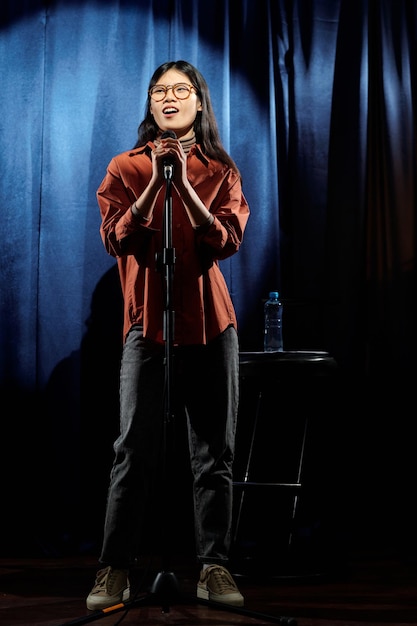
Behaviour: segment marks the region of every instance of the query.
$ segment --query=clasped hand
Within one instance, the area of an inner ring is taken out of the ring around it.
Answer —
[[[164,178],[164,165],[168,162],[172,163],[173,167],[173,180],[180,181],[184,173],[186,176],[186,155],[179,140],[169,137],[167,138],[161,139],[159,144],[152,152],[152,158],[153,166],[157,168],[158,174],[158,178]]]

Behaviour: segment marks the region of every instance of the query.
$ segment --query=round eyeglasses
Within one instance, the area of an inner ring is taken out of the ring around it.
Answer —
[[[169,89],[172,89],[174,96],[178,99],[183,100],[188,99],[193,89],[195,90],[194,86],[184,83],[178,83],[173,85],[163,85],[159,84],[155,85],[149,90],[149,94],[151,98],[155,101],[161,101],[165,98],[167,93]]]

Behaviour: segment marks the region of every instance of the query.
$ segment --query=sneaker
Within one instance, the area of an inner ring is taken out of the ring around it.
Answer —
[[[200,571],[200,578],[197,587],[197,596],[198,598],[235,606],[240,607],[244,605],[244,599],[237,587],[231,575],[227,569],[220,565],[214,564],[205,569]]]
[[[99,610],[107,608],[128,600],[130,595],[130,589],[128,575],[128,570],[114,569],[110,566],[98,571],[93,589],[88,596],[86,602],[88,610]]]

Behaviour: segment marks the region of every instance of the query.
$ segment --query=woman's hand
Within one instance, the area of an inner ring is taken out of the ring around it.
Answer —
[[[172,164],[173,174],[172,178],[173,182],[179,184],[183,181],[183,185],[187,180],[187,173],[186,168],[187,160],[186,155],[179,140],[175,138],[167,137],[160,140],[159,144],[152,153],[154,165],[156,166],[158,174],[158,179],[161,175],[164,179],[164,165],[168,163]]]

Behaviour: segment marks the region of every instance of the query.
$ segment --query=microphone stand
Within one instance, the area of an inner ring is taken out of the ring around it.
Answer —
[[[135,606],[153,606],[160,605],[163,613],[169,613],[172,604],[199,604],[214,608],[220,611],[238,614],[284,626],[297,626],[296,620],[290,617],[269,615],[243,608],[198,598],[193,595],[181,598],[178,581],[175,575],[169,568],[169,551],[165,528],[163,528],[163,540],[162,569],[156,576],[151,587],[150,592],[126,602],[122,602],[106,609],[96,611],[86,616],[60,625],[61,626],[74,626],[98,620],[123,610],[127,612]],[[164,213],[164,245],[161,261],[164,267],[165,283],[164,322],[165,357],[165,387],[164,410],[163,439],[163,458],[162,477],[165,496],[169,496],[167,465],[167,457],[173,452],[168,443],[168,429],[173,427],[172,390],[174,323],[174,312],[172,308],[172,298],[175,257],[175,251],[172,245],[172,179],[173,167],[170,163],[163,166],[166,182]]]
[[[175,261],[175,250],[172,245],[172,182],[173,166],[169,164],[164,164],[164,174],[166,182],[164,208],[164,245],[161,258],[165,279],[165,293],[163,331],[165,346],[165,390],[164,405],[162,479],[166,497],[173,493],[168,488],[167,458],[171,458],[172,450],[168,445],[170,439],[168,431],[173,429],[174,421],[172,394],[173,368],[174,317],[175,313],[173,309],[173,281]],[[169,605],[179,593],[179,585],[174,573],[169,570],[169,551],[166,531],[163,527],[163,568],[157,575],[151,588],[151,594],[160,599],[163,613],[169,612]]]

